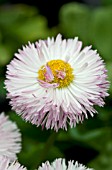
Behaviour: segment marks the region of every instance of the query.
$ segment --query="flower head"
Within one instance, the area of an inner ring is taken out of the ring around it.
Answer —
[[[78,163],[78,162],[73,163],[75,162],[73,161],[69,161],[68,163],[68,167],[65,163],[65,159],[58,158],[60,159],[56,159],[52,164],[48,163],[50,162],[48,161],[44,163],[42,163],[42,166],[37,169],[40,170],[57,170],[55,169],[60,170],[92,170],[94,169],[87,168],[83,165]]]
[[[21,148],[21,135],[16,125],[16,124],[9,120],[8,121],[8,116],[5,116],[4,113],[1,113],[0,116],[0,155],[9,157],[11,161],[12,161],[16,159],[16,154],[20,152]]]
[[[0,157],[0,170],[27,170],[27,169],[20,165],[18,162],[14,162],[10,163],[10,161],[7,157],[1,156]]]
[[[106,79],[107,76],[104,62],[96,51],[91,49],[91,46],[88,46],[81,50],[82,42],[78,41],[78,38],[70,39],[66,40],[62,40],[60,33],[56,38],[56,40],[48,38],[46,41],[40,40],[34,44],[29,43],[29,45],[25,47],[17,53],[16,52],[15,57],[7,67],[7,79],[5,82],[6,88],[8,91],[7,97],[11,99],[10,103],[13,109],[27,121],[29,121],[38,126],[41,125],[44,129],[44,127],[53,129],[57,131],[61,128],[67,130],[67,123],[72,127],[76,125],[76,123],[81,122],[86,118],[88,118],[88,112],[92,117],[96,111],[94,108],[94,105],[104,106],[104,98],[108,95],[107,90],[109,86],[109,83]]]

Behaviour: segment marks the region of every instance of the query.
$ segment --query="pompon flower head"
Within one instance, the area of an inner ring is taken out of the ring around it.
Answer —
[[[84,118],[88,118],[89,112],[92,117],[96,111],[93,106],[95,105],[104,106],[104,98],[108,95],[107,90],[109,86],[109,83],[106,79],[107,75],[106,74],[105,64],[99,55],[96,50],[92,50],[90,45],[81,50],[82,46],[82,42],[77,40],[78,38],[71,39],[65,40],[67,39],[62,40],[60,33],[56,38],[56,40],[53,38],[45,40],[40,40],[34,44],[35,43],[30,43],[17,53],[16,52],[15,57],[7,67],[7,71],[5,84],[7,89],[8,93],[7,97],[11,99],[10,104],[12,105],[12,109],[14,110],[26,120],[38,126],[41,125],[44,129],[44,127],[53,129],[57,131],[61,128],[67,130],[67,122],[71,127],[75,127],[77,122],[82,122]]]
[[[10,162],[9,158],[8,158],[4,156],[0,156],[0,170],[27,170],[25,167],[21,166],[18,162],[14,162],[10,163]]]
[[[58,158],[60,159],[56,159],[52,164],[48,163],[50,162],[48,161],[44,163],[41,164],[43,165],[39,167],[38,170],[57,170],[55,169],[60,170],[92,170],[94,169],[87,168],[83,165],[78,163],[78,162],[73,163],[75,162],[73,161],[69,161],[68,163],[68,167],[65,163],[65,159]]]
[[[16,154],[20,152],[21,148],[21,135],[18,128],[17,128],[16,124],[9,120],[7,115],[6,117],[3,112],[2,114],[1,112],[0,117],[0,156],[3,155],[1,156],[6,156],[10,158],[10,161],[12,161],[16,159]]]

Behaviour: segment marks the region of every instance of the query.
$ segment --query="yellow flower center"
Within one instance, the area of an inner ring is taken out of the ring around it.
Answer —
[[[73,81],[74,77],[73,72],[73,68],[71,68],[70,64],[62,60],[58,59],[59,60],[52,60],[48,62],[47,63],[45,67],[45,65],[41,66],[41,67],[38,72],[38,80],[42,80],[43,81],[51,84],[56,83],[58,84],[58,88],[61,88],[66,87]],[[51,79],[47,78],[49,77],[49,72],[51,76],[52,75],[53,78]],[[49,68],[50,72],[48,70]]]

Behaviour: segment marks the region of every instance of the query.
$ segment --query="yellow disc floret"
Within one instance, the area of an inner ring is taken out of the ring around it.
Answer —
[[[73,80],[74,79],[73,70],[70,65],[70,64],[62,60],[58,59],[59,60],[52,60],[46,63],[46,64],[50,71],[52,75],[52,77],[53,77],[51,81],[48,81],[47,77],[45,76],[47,71],[45,66],[43,65],[38,72],[38,80],[41,80],[45,82],[49,82],[50,84],[55,83],[56,83],[60,86],[57,87],[60,88],[67,87]]]

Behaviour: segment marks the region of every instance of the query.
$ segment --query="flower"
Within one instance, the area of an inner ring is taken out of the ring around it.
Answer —
[[[8,116],[5,116],[4,113],[1,113],[0,116],[0,155],[9,157],[11,161],[15,160],[16,158],[16,154],[20,152],[21,148],[21,135],[15,123],[14,123],[8,119]]]
[[[65,163],[65,159],[58,158],[60,159],[57,159],[50,165],[49,161],[48,161],[44,163],[41,164],[43,165],[39,167],[38,170],[57,170],[55,169],[60,170],[92,170],[94,169],[87,168],[83,165],[78,163],[77,160],[74,164],[74,161],[69,161],[68,163],[68,167]]]
[[[81,50],[82,42],[78,41],[78,38],[70,39],[66,40],[62,40],[60,33],[56,38],[56,40],[53,38],[45,40],[40,40],[34,44],[29,42],[29,44],[17,53],[16,52],[15,57],[7,67],[7,71],[5,84],[8,92],[7,97],[11,99],[10,103],[13,109],[24,119],[38,126],[40,125],[44,128],[49,129],[49,128],[53,129],[57,131],[61,128],[67,130],[67,125],[68,123],[71,127],[76,126],[76,123],[81,122],[86,118],[88,118],[88,112],[92,116],[97,112],[94,108],[94,105],[104,106],[104,98],[108,95],[107,91],[110,83],[106,80],[107,76],[104,62],[99,55],[96,50],[92,50],[90,45]]]
[[[18,162],[14,162],[10,163],[10,161],[7,157],[1,156],[0,157],[0,170],[27,170],[27,169],[20,165]]]

